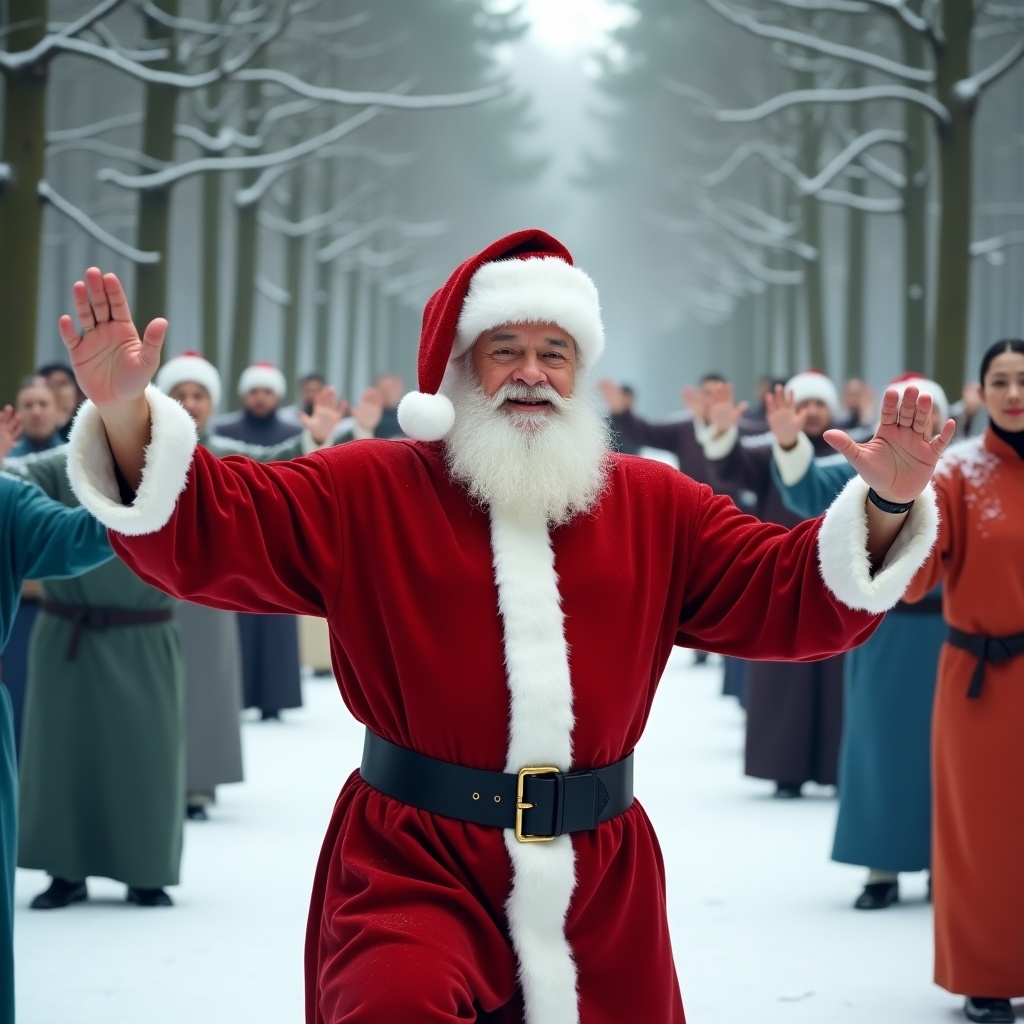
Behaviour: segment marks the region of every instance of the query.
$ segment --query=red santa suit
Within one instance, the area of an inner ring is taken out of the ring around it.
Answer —
[[[174,402],[150,391],[153,437],[135,504],[122,506],[100,417],[88,407],[75,426],[71,475],[83,502],[110,525],[115,549],[143,579],[182,598],[229,609],[325,616],[330,626],[333,663],[343,699],[355,718],[389,741],[447,762],[501,772],[529,765],[587,768],[611,764],[632,751],[643,731],[660,677],[674,644],[751,659],[814,659],[859,644],[901,595],[935,539],[936,519],[932,497],[919,500],[881,569],[872,577],[866,550],[865,486],[853,480],[826,516],[788,531],[741,514],[729,500],[658,462],[611,455],[607,484],[593,511],[559,527],[474,504],[446,470],[443,442],[359,441],[280,465],[213,457],[195,445],[191,420]],[[316,871],[306,944],[306,1024],[488,1020],[534,1024],[683,1023],[684,1015],[669,942],[664,865],[654,831],[640,803],[594,829],[535,844],[518,843],[513,833],[427,813],[381,794],[354,772],[341,790]],[[530,234],[534,253],[548,236]]]

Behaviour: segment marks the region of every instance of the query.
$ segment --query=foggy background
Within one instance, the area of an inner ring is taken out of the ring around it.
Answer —
[[[677,411],[680,386],[709,370],[726,371],[748,395],[757,376],[820,367],[838,380],[859,375],[879,386],[906,368],[934,373],[954,396],[991,340],[1024,331],[1024,0],[755,0],[390,0],[369,4],[347,0],[0,0],[4,133],[0,167],[0,297],[4,326],[4,401],[37,362],[64,355],[54,327],[74,281],[93,262],[124,277],[137,322],[161,314],[172,322],[165,354],[196,348],[219,364],[230,404],[238,371],[257,358],[277,362],[289,378],[318,369],[351,398],[380,372],[398,370],[412,387],[421,306],[457,264],[504,232],[534,225],[557,235],[599,285],[609,343],[599,371],[635,386],[645,414]],[[798,90],[805,100],[759,116],[756,107]],[[418,110],[375,105],[382,93],[422,104]],[[339,104],[329,90],[374,94]],[[156,71],[174,76],[173,87],[150,79]],[[346,121],[368,119],[333,141]]]

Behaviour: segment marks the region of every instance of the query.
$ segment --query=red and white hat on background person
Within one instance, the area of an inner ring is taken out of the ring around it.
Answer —
[[[155,378],[155,386],[167,395],[181,383],[197,383],[207,391],[215,410],[219,405],[221,394],[221,380],[219,372],[216,367],[198,352],[189,350],[168,359],[160,368]]]
[[[597,290],[591,278],[573,265],[571,254],[560,242],[541,230],[527,229],[505,236],[459,266],[440,289],[431,296],[424,310],[418,358],[418,390],[405,395],[398,408],[398,422],[407,436],[424,441],[440,440],[453,428],[456,413],[448,397],[439,393],[449,363],[467,353],[481,333],[501,325],[552,322],[571,335],[577,346],[580,364],[591,367],[604,349],[604,335]]]
[[[287,384],[283,374],[273,363],[262,361],[248,366],[239,377],[238,386],[238,395],[243,398],[249,391],[260,388],[268,389],[276,395],[279,399],[284,397],[287,389]]]
[[[840,407],[839,396],[834,383],[825,374],[820,371],[814,369],[795,374],[785,385],[785,391],[792,394],[796,407],[806,401],[816,399],[822,402],[829,408],[833,419],[838,415]]]
[[[947,395],[940,384],[914,371],[908,371],[898,376],[891,381],[889,386],[898,390],[901,401],[906,388],[912,385],[917,388],[920,393],[929,395],[933,401],[933,407],[938,411],[942,424],[949,416],[950,407]]]

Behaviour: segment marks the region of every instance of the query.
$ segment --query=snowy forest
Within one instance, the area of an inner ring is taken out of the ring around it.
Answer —
[[[638,382],[652,406],[673,404],[680,383],[712,368],[729,372],[747,393],[756,377],[816,366],[834,376],[883,380],[908,367],[930,373],[956,395],[988,342],[1024,330],[1024,0],[604,0],[615,24],[584,48],[547,52],[531,35],[531,21],[564,0],[0,0],[0,305],[4,324],[3,400],[40,361],[62,355],[54,326],[74,281],[90,263],[123,275],[138,323],[163,314],[171,323],[167,353],[200,349],[232,380],[254,359],[275,360],[290,382],[316,368],[352,396],[383,370],[413,376],[421,306],[454,265],[505,230],[536,225],[561,237],[601,287],[609,336],[609,372]]]

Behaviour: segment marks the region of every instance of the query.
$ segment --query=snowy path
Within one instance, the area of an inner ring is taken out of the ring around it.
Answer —
[[[922,875],[904,880],[904,904],[874,915],[850,910],[863,873],[828,861],[836,803],[823,795],[783,803],[769,799],[770,785],[741,777],[742,718],[734,703],[719,696],[720,667],[690,668],[690,654],[678,651],[665,679],[637,760],[636,789],[659,833],[667,865],[672,932],[689,1024],[950,1024],[961,1020],[960,1001],[931,985],[931,916]],[[17,879],[18,1024],[195,1024],[244,1020],[248,1024],[300,1024],[302,1017],[301,958],[307,899],[320,840],[339,787],[360,758],[361,736],[329,680],[309,680],[304,687],[308,706],[281,725],[246,722],[244,735],[248,784],[225,788],[209,822],[187,824],[182,885],[173,890],[175,909],[149,911],[123,904],[123,886],[92,879],[90,903],[51,913],[28,911],[26,902],[47,883],[41,872],[20,871]]]

